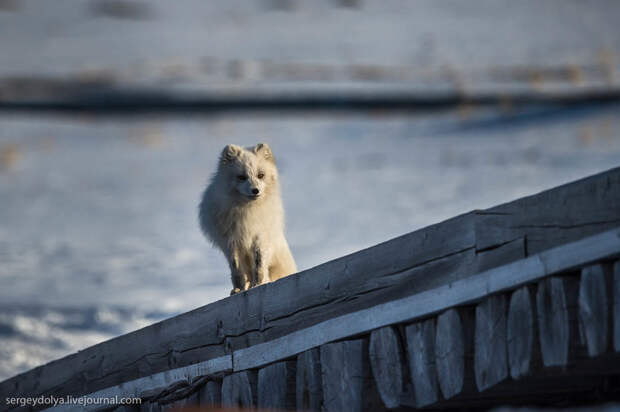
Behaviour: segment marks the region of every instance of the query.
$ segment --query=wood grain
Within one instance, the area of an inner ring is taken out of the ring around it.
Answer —
[[[578,340],[577,310],[578,306],[577,300],[578,294],[579,280],[576,276],[570,277],[552,277],[539,282],[536,297],[537,318],[540,333],[539,338],[543,362],[544,366],[567,366],[570,357],[575,353]]]
[[[386,407],[391,409],[400,406],[404,390],[404,374],[403,367],[405,364],[403,351],[398,332],[394,327],[383,327],[372,332],[370,337],[369,352],[370,362],[372,373],[383,402]]]
[[[260,369],[258,373],[258,407],[267,410],[294,410],[296,407],[296,361],[283,361],[272,364]]]
[[[250,408],[256,406],[257,402],[257,379],[256,372],[252,371],[244,371],[231,374],[223,378],[221,400],[222,406],[233,407],[243,407]]]
[[[435,344],[435,355],[437,374],[440,389],[442,394],[445,399],[449,399],[457,395],[462,392],[465,384],[466,362],[466,355],[468,343],[465,329],[458,309],[450,309],[438,316],[437,321]],[[467,325],[470,329],[473,325]]]
[[[222,391],[220,381],[210,380],[199,390],[198,401],[200,406],[219,406],[221,403],[221,395]]]
[[[410,373],[413,384],[416,408],[423,407],[437,402],[438,398],[437,374],[435,360],[435,319],[432,318],[427,320],[409,325],[405,328],[406,334],[408,356]]]
[[[476,306],[475,331],[475,347],[474,362],[476,383],[479,390],[483,391],[499,383],[508,377],[507,350],[507,340],[506,299],[504,295],[495,295],[487,298],[482,302]]]
[[[582,268],[578,300],[579,304],[579,327],[582,338],[585,342],[589,357],[598,356],[606,351],[609,343],[609,301],[608,294],[611,290],[611,266],[604,264],[596,264]]]
[[[507,341],[508,359],[510,375],[514,380],[519,379],[532,373],[537,345],[536,322],[536,314],[532,289],[528,286],[524,286],[513,292],[510,299],[507,322]]]
[[[383,406],[371,375],[368,357],[368,343],[366,339],[359,339],[332,343],[321,346],[320,352],[322,372],[323,392],[323,410],[327,412],[334,411],[349,411],[353,412],[373,410],[384,410]]]
[[[322,375],[319,348],[314,348],[302,353],[297,356],[296,379],[296,404],[298,410],[311,411],[321,411],[323,400]]]

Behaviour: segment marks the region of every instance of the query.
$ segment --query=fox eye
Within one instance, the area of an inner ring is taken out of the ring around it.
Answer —
[[[237,178],[239,181],[243,181],[247,180],[247,176],[245,175],[238,175]]]
[[[260,179],[263,179],[265,175],[264,174],[263,172],[258,172],[260,173],[256,176]]]

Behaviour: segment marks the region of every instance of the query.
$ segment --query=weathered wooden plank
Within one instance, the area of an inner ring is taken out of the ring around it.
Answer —
[[[450,309],[438,316],[437,321],[435,344],[435,353],[436,367],[439,385],[444,398],[448,399],[456,395],[461,392],[464,383],[465,361],[465,337],[462,323],[457,309]]]
[[[578,300],[579,306],[579,327],[582,339],[585,342],[589,357],[597,356],[607,351],[609,340],[609,329],[608,325],[609,319],[609,305],[608,290],[611,290],[611,267],[605,264],[599,264],[582,268]]]
[[[196,392],[192,392],[189,396],[185,397],[182,401],[178,403],[178,406],[185,407],[189,407],[198,406],[199,404],[199,391],[194,391]]]
[[[219,406],[221,403],[221,396],[222,390],[220,381],[213,380],[209,380],[198,392],[198,401],[199,405],[204,406]]]
[[[368,308],[393,300],[402,298],[418,292],[431,289],[453,281],[465,278],[475,273],[477,267],[475,251],[473,247],[460,252],[434,260],[404,271],[384,276],[377,276],[364,280],[364,276],[350,285],[346,296],[334,297],[334,301],[326,304],[308,308],[288,316],[273,318],[265,316],[264,321],[265,332],[258,331],[254,333],[261,335],[260,339],[268,341],[278,337],[283,332],[291,333],[304,327],[308,327],[329,319],[349,313]],[[272,285],[266,285],[267,290]],[[328,288],[324,293],[330,293]],[[271,331],[278,331],[277,335]]]
[[[620,352],[620,259],[614,263],[613,272],[613,302],[614,340],[614,348],[616,352]]]
[[[222,383],[222,391],[221,400],[222,406],[235,407],[254,407],[257,403],[257,379],[256,372],[252,371],[244,371],[231,374],[224,377]]]
[[[506,299],[504,295],[495,295],[487,298],[476,306],[475,327],[475,342],[474,363],[476,382],[479,391],[483,391],[499,383],[508,377],[507,354],[507,342]]]
[[[565,271],[595,261],[614,256],[620,249],[620,229],[616,229],[566,245],[551,249],[540,254],[524,259],[427,291],[334,318],[261,344],[235,351],[233,369],[242,370],[254,368],[295,355],[322,344],[373,330],[388,325],[405,322],[437,313],[450,307],[474,302],[490,294],[510,290],[545,277],[552,273]]]
[[[145,412],[158,412],[160,411],[160,407],[158,403],[156,402],[143,402],[140,406],[140,411]]]
[[[327,319],[434,287],[476,273],[475,255],[473,251],[475,245],[473,219],[473,214],[469,213],[443,222],[327,263],[310,270],[307,276],[290,276],[264,286],[264,293],[261,300],[256,300],[253,307],[248,307],[251,316],[259,316],[266,330],[259,335],[252,337],[252,344],[272,339],[300,328],[313,325]],[[232,337],[229,341],[233,349],[247,346],[243,340]],[[432,271],[433,276],[425,276]]]
[[[519,238],[527,237],[527,254],[531,255],[548,249],[559,244],[570,242],[617,227],[620,223],[620,167],[608,171],[508,203],[479,212],[476,221],[476,249],[481,250],[504,244]]]
[[[323,399],[322,384],[322,377],[319,348],[314,348],[302,353],[298,355],[297,359],[296,376],[296,402],[297,410],[312,411],[321,411]]]
[[[88,349],[0,383],[0,397],[19,395],[62,394],[82,395],[173,368],[183,367],[203,360],[225,356],[234,351],[280,338],[300,329],[312,326],[336,317],[424,291],[475,273],[476,265],[499,265],[503,259],[512,259],[519,239],[526,238],[529,254],[595,233],[617,224],[620,192],[618,188],[620,169],[614,169],[602,174],[485,211],[466,214],[392,240],[245,293],[234,296]],[[444,265],[439,276],[426,276],[434,265]],[[479,254],[472,259],[471,249],[477,249]]]
[[[405,328],[406,332],[407,348],[410,373],[413,385],[416,407],[423,407],[437,402],[438,396],[437,375],[435,361],[435,319],[432,318],[427,320],[409,325]]]
[[[368,357],[368,343],[366,339],[355,340],[332,343],[321,346],[320,350],[323,390],[323,410],[327,412],[334,411],[351,411],[384,410],[371,375]]]
[[[474,317],[470,310],[464,309],[450,309],[438,316],[437,321],[435,344],[435,357],[439,386],[444,399],[450,399],[464,392],[473,390],[473,345]]]
[[[490,249],[481,251],[477,251],[476,257],[477,265],[477,272],[480,272],[524,258],[527,257],[525,241],[525,237],[521,237]]]
[[[169,403],[163,403],[159,402],[159,411],[162,412],[171,412],[177,409],[177,407],[176,403],[171,402]]]
[[[457,282],[438,289],[413,296],[411,298],[393,302],[394,308],[404,308],[402,315],[397,312],[389,313],[395,315],[404,316],[405,309],[410,313],[406,316],[411,316],[411,311],[425,316],[434,312],[443,305],[452,306],[469,302],[490,293],[514,288],[520,285],[539,279],[547,274],[550,266],[553,270],[562,271],[577,265],[612,256],[620,251],[620,230],[616,230],[551,250],[538,256],[529,258],[473,277],[467,281]],[[362,310],[354,319],[372,319],[370,323],[387,321],[379,316],[384,312],[380,310],[376,313],[368,313]],[[337,325],[342,329],[348,327],[351,319],[335,319],[334,330]],[[315,335],[313,331],[306,330],[300,339],[313,340]],[[562,267],[560,256],[566,256],[566,250],[570,252]],[[388,324],[401,322],[395,318],[390,318]],[[280,347],[281,355],[287,351],[286,347]],[[287,343],[294,344],[297,337]],[[546,262],[542,266],[539,262]]]
[[[388,408],[392,409],[401,405],[401,400],[404,390],[404,374],[403,367],[405,363],[399,335],[397,330],[393,327],[388,326],[372,332],[370,337],[369,352],[371,370],[384,405]]]
[[[283,361],[272,364],[260,369],[258,373],[258,407],[264,409],[287,410],[294,410],[296,407],[296,361]]]
[[[536,325],[536,312],[534,304],[533,292],[531,287],[525,286],[512,293],[510,300],[507,321],[507,341],[508,359],[510,375],[514,380],[519,379],[532,373],[537,356],[538,351]]]
[[[577,300],[579,285],[579,279],[573,275],[568,277],[553,277],[539,282],[536,297],[536,304],[541,354],[544,366],[567,366],[570,356],[575,353],[578,340],[576,313],[578,306]]]
[[[292,356],[327,342],[358,334],[391,324],[406,322],[412,319],[427,316],[453,306],[475,301],[491,293],[512,289],[529,282],[536,281],[552,272],[558,272],[615,255],[620,249],[620,230],[614,230],[553,249],[538,255],[476,275],[466,280],[460,281],[402,299],[336,318],[296,332],[277,340],[242,351],[235,351],[235,369],[240,370],[261,366],[277,360]],[[150,386],[155,387],[163,386],[157,379],[178,373],[186,377],[198,376],[213,373],[214,368],[220,370],[230,369],[230,355],[221,362],[213,360],[191,366],[191,370],[183,368],[174,371],[154,375],[157,384]],[[137,380],[89,394],[92,396],[134,396],[136,391],[132,388],[149,387],[149,382]],[[213,364],[206,368],[204,364]]]
[[[232,358],[229,354],[225,356],[211,359],[191,365],[158,373],[127,382],[122,383],[88,394],[88,396],[93,398],[116,397],[142,397],[150,392],[161,390],[177,383],[183,383],[187,384],[189,378],[193,378],[201,376],[219,374],[232,371]],[[56,410],[71,410],[71,408],[65,405],[59,405]],[[97,406],[89,405],[85,405],[83,410],[95,410]]]
[[[172,368],[179,369],[183,366],[208,359],[226,359],[225,347],[220,345],[222,338],[217,336],[216,329],[207,322],[196,322],[205,316],[217,318],[234,309],[232,304],[226,301],[204,307],[157,324],[97,345],[12,378],[9,382],[0,384],[0,392],[31,394],[82,394],[116,385],[120,382],[127,382],[162,371],[167,371]],[[189,347],[202,348],[195,351],[183,351]],[[166,355],[175,353],[175,359]]]

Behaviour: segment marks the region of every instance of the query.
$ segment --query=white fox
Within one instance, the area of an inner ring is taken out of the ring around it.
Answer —
[[[203,194],[199,209],[199,219],[201,228],[206,237],[223,252],[229,262],[233,287],[232,294],[272,281],[297,272],[297,268],[284,234],[284,215],[277,170],[273,153],[267,144],[259,143],[255,147],[245,148],[235,145],[227,145],[222,152],[217,171]]]

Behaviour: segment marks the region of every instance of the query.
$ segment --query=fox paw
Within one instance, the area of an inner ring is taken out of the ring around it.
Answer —
[[[233,290],[232,288],[230,295],[233,295],[238,293],[242,291],[241,290],[240,288],[234,288]]]

